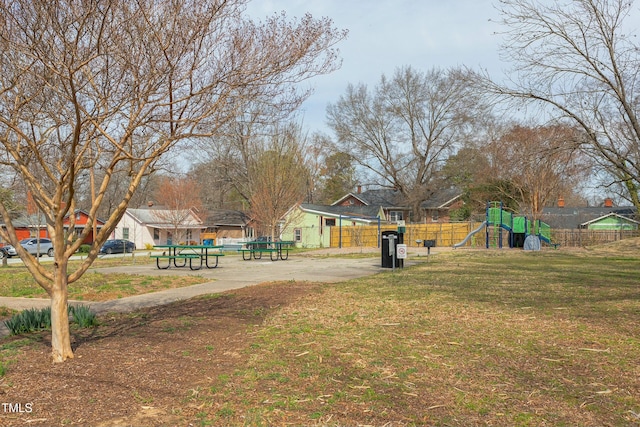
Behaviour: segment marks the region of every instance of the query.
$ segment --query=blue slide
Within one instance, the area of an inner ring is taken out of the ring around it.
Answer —
[[[487,221],[484,221],[479,227],[469,233],[464,239],[464,240],[458,243],[453,245],[453,248],[457,248],[462,246],[466,244],[471,237],[482,230],[487,224]]]

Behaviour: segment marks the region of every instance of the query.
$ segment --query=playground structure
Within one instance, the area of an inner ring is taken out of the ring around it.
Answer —
[[[504,209],[502,202],[488,202],[486,210],[486,220],[477,228],[469,233],[463,241],[453,245],[454,248],[464,246],[472,236],[480,232],[484,229],[486,234],[485,247],[488,248],[494,247],[502,249],[506,242],[509,248],[523,247],[526,237],[530,235],[535,235],[544,243],[551,244],[551,230],[549,225],[539,220],[532,222],[524,216],[516,216]]]

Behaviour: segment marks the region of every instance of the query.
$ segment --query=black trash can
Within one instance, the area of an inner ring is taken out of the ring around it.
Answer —
[[[399,233],[396,231],[382,231],[381,252],[381,266],[384,268],[394,268],[394,257],[395,259],[395,267],[403,267],[403,260],[397,258],[397,244],[403,244],[403,239],[404,235]],[[389,251],[392,246],[393,251]]]

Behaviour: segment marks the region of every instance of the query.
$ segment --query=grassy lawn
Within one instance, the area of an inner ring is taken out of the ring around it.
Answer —
[[[254,338],[245,364],[233,376],[215,379],[196,397],[208,411],[202,411],[203,424],[285,425],[289,420],[323,424],[384,424],[385,420],[399,420],[405,425],[640,425],[640,258],[637,251],[631,255],[553,251],[526,253],[519,251],[455,251],[432,256],[429,263],[341,284],[324,286],[321,292],[289,306],[252,331]]]
[[[513,426],[640,425],[640,238],[635,245],[589,251],[549,250],[529,253],[517,250],[457,250],[414,259],[417,265],[343,283],[309,285],[310,290],[290,304],[270,307],[264,321],[255,321],[240,338],[236,332],[231,338],[242,341],[243,347],[221,359],[230,366],[227,374],[215,374],[219,359],[209,363],[206,353],[226,344],[203,340],[198,324],[205,324],[203,311],[182,313],[173,324],[158,323],[159,332],[151,328],[154,343],[163,334],[178,333],[195,339],[180,349],[180,360],[193,356],[193,366],[182,368],[203,371],[196,384],[190,384],[171,407],[172,414],[187,416],[187,408],[197,408],[196,425],[422,425],[451,426],[488,425]],[[19,358],[22,350],[33,345],[29,337],[2,344],[0,355],[4,360]],[[131,283],[132,277],[101,277],[100,283],[122,289],[151,286]],[[169,366],[157,366],[161,373],[169,371],[177,359],[172,356]],[[234,297],[233,292],[213,297],[215,302]],[[89,272],[89,288],[98,286],[98,280]],[[79,287],[77,295],[85,299],[89,291]],[[224,322],[224,316],[219,314],[215,322]]]
[[[125,274],[105,274],[92,271],[96,268],[126,265],[137,263],[152,263],[148,256],[136,256],[135,261],[128,255],[127,257],[102,259],[96,260],[88,272],[83,275],[80,280],[69,285],[69,299],[85,301],[104,301],[153,292],[166,289],[189,286],[203,282],[204,278],[192,276],[145,276]],[[37,285],[33,278],[22,264],[11,264],[0,269],[0,296],[9,297],[48,298],[44,289]],[[46,267],[49,260],[45,257],[41,260]],[[80,262],[71,260],[70,265],[72,271],[74,263]],[[3,313],[0,309],[0,318]]]

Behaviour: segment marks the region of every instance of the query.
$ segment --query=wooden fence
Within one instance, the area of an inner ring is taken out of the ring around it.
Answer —
[[[411,247],[423,245],[417,241],[434,240],[437,247],[450,247],[464,240],[470,232],[480,226],[479,222],[455,223],[407,224],[404,236],[404,243]],[[640,237],[640,231],[569,229],[551,229],[551,239],[554,244],[558,244],[562,247],[580,247],[607,243],[629,238]],[[397,231],[398,227],[394,225],[368,226],[353,226],[331,227],[330,247],[379,247],[379,232],[390,230]],[[471,237],[465,246],[482,248],[486,246],[486,234],[484,229]],[[490,229],[490,247],[495,246],[495,232]],[[503,234],[503,247],[508,247],[508,238],[506,230]]]
[[[636,230],[598,230],[576,229],[552,229],[551,234],[552,242],[558,244],[562,247],[580,247],[589,246],[613,242],[629,238],[640,237],[640,231]]]
[[[435,240],[436,246],[450,246],[463,240],[470,232],[478,227],[480,223],[469,222],[465,223],[445,223],[423,224],[407,224],[404,236],[404,244],[415,247],[423,245],[417,241]],[[397,224],[388,225],[374,226],[353,226],[331,227],[331,247],[374,247],[379,245],[379,231],[397,231]],[[485,244],[485,234],[482,230],[471,238],[469,244],[481,246]]]

